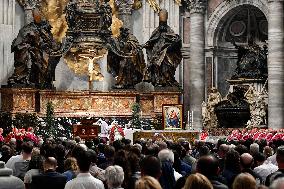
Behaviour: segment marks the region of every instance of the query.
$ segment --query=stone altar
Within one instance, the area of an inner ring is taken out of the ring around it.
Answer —
[[[25,112],[34,113],[36,112],[36,96],[38,91],[37,89],[25,88],[2,88],[0,89],[1,97],[1,111],[4,111],[14,113],[21,113]]]
[[[145,130],[143,131],[138,131],[133,133],[133,141],[143,138],[146,139],[151,139],[156,136],[158,132],[158,134],[163,134],[164,137],[169,140],[174,140],[172,141],[177,142],[179,138],[184,138],[188,141],[190,142],[194,142],[194,140],[198,140],[200,132],[199,131],[191,130],[177,130],[173,131],[169,130]]]
[[[55,117],[130,117],[132,114],[132,105],[137,101],[141,106],[141,116],[145,118],[151,118],[162,114],[162,104],[176,104],[180,103],[181,96],[181,92],[155,92],[143,93],[135,91],[111,91],[107,92],[89,91],[57,91],[49,90],[23,89],[3,88],[0,90],[1,94],[2,107],[1,111],[5,111],[13,113],[23,112],[32,113],[37,113],[37,116],[44,117],[46,112],[46,105],[49,101],[53,103]]]

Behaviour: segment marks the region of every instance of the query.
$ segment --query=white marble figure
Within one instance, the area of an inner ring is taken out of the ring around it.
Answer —
[[[247,101],[250,105],[250,112],[251,114],[250,119],[247,123],[247,127],[258,127],[262,125],[265,125],[266,123],[267,101],[266,103],[267,94],[263,91],[264,92],[259,92],[252,86],[250,86],[248,90],[245,95],[245,96],[247,99]]]
[[[217,117],[215,111],[215,105],[217,105],[222,99],[221,95],[215,87],[214,87],[210,89],[210,92],[207,99],[207,103],[203,102],[202,105],[202,114],[203,126],[206,128],[214,128],[218,126],[218,122]]]

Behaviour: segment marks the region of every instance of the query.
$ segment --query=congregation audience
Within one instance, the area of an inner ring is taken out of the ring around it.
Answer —
[[[99,139],[85,141],[77,137],[73,140],[63,140],[48,138],[37,143],[29,141],[22,142],[12,139],[0,147],[1,158],[0,165],[0,189],[24,189],[112,189],[269,189],[284,189],[284,143],[281,139],[268,142],[264,140],[255,140],[251,139],[227,141],[223,140],[206,142],[197,140],[193,143],[182,138],[175,142],[162,136],[156,136],[152,139],[142,139],[135,141],[124,139],[108,144]]]

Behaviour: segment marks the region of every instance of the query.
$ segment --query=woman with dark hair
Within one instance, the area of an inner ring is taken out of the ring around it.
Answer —
[[[233,182],[236,176],[240,173],[241,173],[240,162],[240,156],[238,152],[232,149],[231,150],[230,149],[226,155],[225,160],[224,170],[222,174],[222,175],[225,179],[230,189],[231,187]]]
[[[129,161],[130,169],[130,176],[128,184],[128,188],[131,189],[133,189],[135,187],[135,183],[141,176],[140,167],[139,165],[140,159],[136,153],[132,152],[130,152],[127,157],[128,163]]]
[[[2,157],[1,155],[0,161],[2,161],[6,163],[12,156],[12,150],[10,146],[4,144],[1,148],[1,150],[0,150]]]
[[[39,155],[34,155],[36,156],[32,156],[30,162],[29,161],[29,166],[28,170],[25,175],[24,177],[24,181],[26,188],[26,189],[30,188],[30,185],[32,181],[32,177],[36,175],[38,175],[43,172],[43,164],[44,160],[43,156]]]
[[[123,168],[124,176],[125,179],[124,180],[122,186],[123,188],[127,188],[129,182],[130,176],[130,166],[128,161],[127,158],[126,152],[124,150],[120,150],[116,152],[114,157],[114,161],[113,165],[118,165]]]
[[[62,144],[58,144],[55,148],[56,159],[57,161],[57,166],[56,171],[60,173],[63,173],[64,171],[65,154],[65,148]]]

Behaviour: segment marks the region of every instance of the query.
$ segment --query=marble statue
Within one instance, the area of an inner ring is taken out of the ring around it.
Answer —
[[[236,44],[235,41],[232,42],[235,47],[238,51],[238,56],[237,67],[235,71],[235,73],[232,77],[232,79],[246,78],[247,79],[267,79],[268,74],[267,61],[267,47],[265,44],[262,48],[254,42],[252,38],[250,37],[248,41],[248,45],[242,46]]]
[[[147,69],[145,75],[144,80],[153,84],[155,87],[158,86],[166,87],[170,86],[177,86],[179,85],[175,78],[175,72],[177,67],[181,62],[182,58],[181,47],[182,46],[181,39],[179,35],[174,33],[174,31],[167,24],[168,14],[166,10],[161,10],[159,14],[159,26],[153,32],[150,38],[143,47],[146,49],[148,62]]]
[[[117,40],[119,47],[117,48],[110,48],[107,59],[107,64],[108,72],[112,74],[116,78],[115,88],[125,89],[134,88],[134,86],[143,80],[143,75],[145,67],[146,67],[143,53],[142,48],[135,36],[131,34],[128,28],[120,28],[120,35]],[[118,51],[114,49],[120,49]]]
[[[266,98],[268,98],[267,94],[264,92],[259,92],[252,86],[251,85],[245,95],[246,98],[248,103],[250,104],[250,119],[247,123],[247,127],[258,127],[262,125],[265,125],[267,121],[266,122],[267,116],[267,107]]]
[[[212,88],[211,88],[207,99],[207,103],[203,102],[202,105],[202,114],[203,126],[206,128],[211,128],[216,127],[218,126],[218,122],[217,117],[215,111],[215,107],[222,99],[221,95],[218,90],[214,87]]]
[[[51,56],[52,51],[58,49],[58,46],[54,40],[51,32],[51,28],[50,24],[46,21],[42,19],[40,12],[35,9],[33,12],[34,21],[24,26],[19,32],[18,36],[13,41],[11,49],[14,54],[14,72],[12,76],[8,79],[8,87],[26,87],[47,88],[51,88],[53,79],[51,71],[52,71],[50,64],[58,64],[60,57]]]

